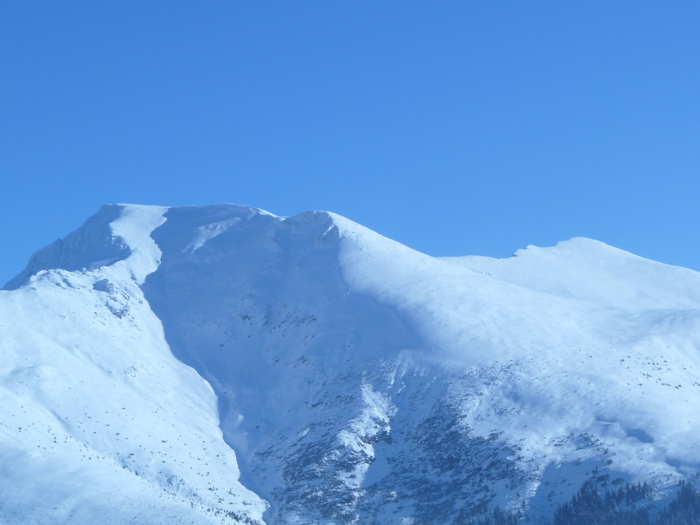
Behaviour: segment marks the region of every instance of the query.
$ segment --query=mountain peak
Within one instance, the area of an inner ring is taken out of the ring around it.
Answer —
[[[121,263],[132,275],[135,280],[140,282],[157,267],[160,253],[150,237],[151,232],[164,222],[163,214],[169,209],[165,207],[124,204],[112,204],[104,206],[78,229],[35,253],[23,271],[5,285],[3,289],[8,290],[15,289],[23,285],[33,276],[44,270],[59,269],[70,271],[88,271]]]
[[[0,340],[3,351],[1,421],[22,421],[0,433],[0,445],[19,458],[33,458],[30,465],[18,461],[0,472],[0,483],[10,484],[40,464],[45,479],[65,481],[68,459],[80,467],[82,492],[94,484],[104,493],[114,493],[115,468],[131,499],[104,503],[119,524],[149,508],[148,523],[170,523],[172,515],[155,516],[163,498],[190,524],[259,522],[268,499],[268,524],[317,523],[396,525],[415,522],[452,524],[482,519],[490,509],[525,510],[534,522],[551,522],[553,512],[585,483],[654,482],[659,491],[670,491],[677,479],[695,473],[700,460],[698,437],[700,306],[700,273],[647,260],[591,239],[577,238],[546,248],[530,246],[503,260],[484,257],[434,258],[393,241],[334,213],[312,210],[284,218],[248,206],[154,207],[121,204],[106,206],[73,233],[35,254],[26,269],[0,293]],[[62,519],[66,499],[54,494],[41,512],[51,517],[43,522],[90,523],[96,520]],[[31,494],[12,509],[33,508]],[[97,516],[103,507],[85,503]],[[37,478],[31,489],[43,495]]]

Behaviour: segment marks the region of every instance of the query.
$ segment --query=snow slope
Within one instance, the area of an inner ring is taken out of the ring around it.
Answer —
[[[108,510],[114,521],[208,523],[248,519],[273,524],[320,523],[413,524],[461,523],[495,507],[521,511],[530,522],[543,522],[591,476],[603,485],[631,481],[652,481],[660,499],[678,479],[698,472],[700,424],[695,407],[700,406],[700,273],[649,261],[590,239],[573,239],[549,248],[527,247],[506,260],[481,257],[433,258],[390,240],[336,214],[312,211],[284,219],[247,206],[166,207],[106,206],[79,230],[33,256],[27,268],[0,293],[0,331],[2,335],[0,521],[11,523],[87,523]]]
[[[25,274],[7,285],[13,288],[19,278],[27,282],[16,290],[0,292],[0,520],[3,524],[54,523],[109,523],[188,524],[239,523],[238,516],[258,523],[266,504],[239,484],[235,454],[223,441],[217,418],[216,397],[208,384],[192,369],[175,360],[166,343],[160,321],[153,315],[138,285],[157,265],[160,251],[148,234],[163,221],[164,208],[134,207],[107,207],[77,232],[34,256]]]

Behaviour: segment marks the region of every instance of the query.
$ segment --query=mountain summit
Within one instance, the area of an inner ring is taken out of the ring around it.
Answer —
[[[504,260],[481,257],[434,258],[411,249],[333,213],[310,211],[284,218],[254,208],[226,204],[201,207],[106,206],[73,233],[34,254],[27,267],[0,292],[0,455],[0,522],[94,524],[109,516],[112,524],[232,523],[305,524],[461,524],[502,515],[527,523],[551,523],[557,510],[583,489],[605,491],[646,483],[653,493],[644,505],[659,507],[672,496],[680,479],[692,481],[700,466],[700,273],[647,260],[590,239],[576,238],[549,248],[529,247]]]

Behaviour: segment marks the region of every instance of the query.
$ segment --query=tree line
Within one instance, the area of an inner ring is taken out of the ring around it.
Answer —
[[[555,511],[553,525],[700,525],[700,492],[690,484],[683,481],[679,483],[679,489],[671,501],[660,510],[651,508],[647,505],[637,505],[645,500],[652,500],[652,489],[647,483],[627,484],[616,489],[601,491],[594,479],[587,481],[569,502],[563,504]],[[516,525],[522,522],[523,516],[520,511],[508,513],[497,507],[490,514],[474,523],[477,525]]]

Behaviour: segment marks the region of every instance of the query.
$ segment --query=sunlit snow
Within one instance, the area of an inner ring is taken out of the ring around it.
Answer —
[[[680,478],[696,473],[700,464],[700,374],[700,273],[654,262],[592,240],[577,238],[548,248],[528,247],[503,260],[483,257],[434,258],[418,252],[332,213],[312,211],[284,219],[247,206],[164,207],[106,205],[79,230],[34,255],[26,269],[0,293],[0,523],[98,523],[106,513],[113,523],[332,523],[401,524],[414,519],[445,523],[495,507],[524,510],[531,520],[545,519],[594,474],[620,480],[653,482],[659,497]]]

